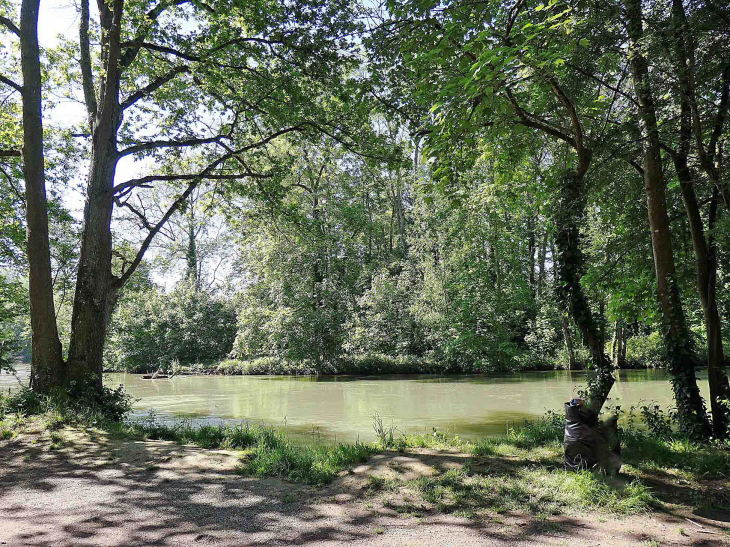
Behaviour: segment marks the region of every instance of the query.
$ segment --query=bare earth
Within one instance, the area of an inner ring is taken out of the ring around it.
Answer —
[[[688,507],[672,506],[669,512],[618,519],[601,513],[563,516],[542,519],[524,514],[505,514],[474,520],[441,514],[424,506],[420,516],[398,512],[399,494],[367,495],[365,486],[370,475],[408,479],[432,473],[434,464],[446,468],[460,465],[466,455],[448,452],[384,453],[339,478],[327,489],[301,486],[274,479],[253,479],[234,472],[241,462],[236,452],[212,451],[160,441],[114,441],[66,429],[63,434],[71,443],[52,451],[48,433],[30,433],[0,443],[0,544],[12,546],[96,546],[177,545],[234,546],[276,545],[431,546],[611,546],[730,545],[730,527],[726,515],[712,515],[716,520],[692,513]]]

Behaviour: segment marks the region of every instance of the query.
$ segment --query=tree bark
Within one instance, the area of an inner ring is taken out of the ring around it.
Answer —
[[[682,308],[676,274],[665,191],[659,135],[653,96],[650,83],[647,62],[641,50],[643,35],[641,5],[641,0],[625,0],[627,22],[630,45],[630,61],[632,78],[638,104],[638,112],[644,139],[644,181],[647,194],[648,215],[651,232],[659,302],[661,308],[664,332],[664,339],[669,359],[669,367],[676,404],[681,426],[689,434],[706,437],[710,431],[704,404],[697,385],[690,334]]]
[[[626,368],[626,361],[627,337],[627,328],[624,324],[621,328],[619,349],[617,367],[620,368]]]
[[[102,385],[103,351],[107,328],[115,293],[112,284],[112,240],[110,226],[114,203],[112,191],[118,158],[117,141],[117,132],[121,122],[121,109],[119,101],[119,61],[121,53],[120,35],[123,0],[115,0],[111,10],[104,2],[99,4],[103,37],[102,58],[106,71],[101,89],[98,112],[89,112],[92,119],[92,148],[84,211],[84,224],[72,317],[71,336],[69,351],[69,376],[75,379],[91,377],[100,390]]]
[[[616,367],[619,350],[620,338],[620,323],[617,319],[614,324],[614,331],[612,340],[611,351],[611,359],[613,363],[614,367]]]
[[[98,387],[102,387],[102,371],[103,351],[110,314],[109,299],[112,281],[111,263],[112,243],[110,226],[113,207],[111,195],[117,159],[110,157],[109,142],[106,147],[94,143],[84,211],[84,220],[76,288],[72,317],[72,325],[69,353],[69,375],[76,380],[92,375]]]
[[[713,422],[713,432],[718,440],[727,438],[728,429],[730,418],[727,405],[730,401],[730,386],[725,367],[725,362],[720,315],[717,307],[716,294],[717,266],[716,248],[713,234],[718,210],[718,202],[721,197],[717,184],[714,188],[710,209],[708,225],[708,261],[707,306],[705,314],[705,319],[707,331],[708,355],[708,374]]]
[[[688,139],[685,146],[680,146],[673,156],[688,219],[696,261],[697,288],[703,311],[706,333],[708,356],[708,376],[710,391],[710,403],[714,435],[718,438],[724,438],[727,432],[728,424],[727,410],[722,401],[730,401],[730,387],[725,369],[721,322],[716,301],[716,289],[717,267],[714,238],[712,237],[717,211],[719,196],[718,187],[714,186],[710,209],[708,228],[708,237],[706,241],[700,210],[694,190],[693,177],[687,161]],[[687,120],[688,108],[685,101],[683,105],[684,120]],[[689,136],[689,127],[685,121],[683,135]]]
[[[196,289],[200,289],[200,273],[199,269],[197,248],[195,219],[194,210],[194,201],[191,195],[189,206],[189,214],[187,220],[187,229],[188,243],[186,251],[186,277],[193,285]]]
[[[29,289],[32,341],[31,385],[35,392],[46,393],[63,384],[65,376],[61,345],[57,329],[52,280],[44,164],[40,53],[37,31],[40,0],[23,0],[21,8],[20,29],[21,64],[23,76],[22,98],[23,102],[23,171],[25,182],[26,206],[26,236],[29,267]]]
[[[576,367],[574,350],[567,316],[563,316],[562,327],[564,337],[564,341],[566,349],[568,356],[568,370],[574,370]]]
[[[590,160],[589,156],[581,162],[576,170],[572,170],[561,176],[560,191],[554,213],[556,231],[555,240],[557,251],[557,296],[569,310],[580,331],[583,342],[590,350],[594,376],[589,385],[590,405],[597,413],[601,409],[615,380],[612,374],[612,366],[601,343],[601,335],[582,287],[581,282],[585,266],[584,256],[580,244],[580,224],[584,218],[585,210],[584,177]]]
[[[709,145],[709,150],[705,148],[694,89],[695,81],[694,66],[687,51],[687,22],[682,0],[672,0],[673,43],[680,85],[680,137],[678,147],[672,154],[680,185],[689,223],[696,260],[697,287],[705,321],[708,356],[708,374],[713,432],[717,438],[725,438],[728,430],[728,410],[725,406],[730,399],[730,386],[725,368],[721,322],[716,301],[717,260],[713,233],[721,190],[725,188],[720,179],[720,171],[714,163],[717,141],[714,134]],[[714,184],[708,222],[708,238],[704,234],[704,227],[694,189],[694,176],[688,165],[688,158],[693,129],[701,165]],[[721,133],[727,109],[730,67],[726,67],[723,75],[720,104],[715,121],[714,133]]]
[[[548,232],[545,230],[539,250],[538,272],[537,283],[537,297],[539,300],[542,296],[545,282],[545,268],[547,248],[548,238]]]
[[[535,225],[535,217],[531,215],[528,221],[528,251],[529,287],[534,291],[536,286],[535,271],[535,256],[536,248]]]

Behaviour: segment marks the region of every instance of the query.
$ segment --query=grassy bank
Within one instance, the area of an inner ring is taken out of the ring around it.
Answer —
[[[434,374],[499,372],[476,367],[466,368],[440,360],[416,356],[391,356],[383,354],[341,356],[323,363],[305,359],[293,360],[276,357],[263,357],[245,360],[237,359],[227,359],[217,362],[186,365],[172,365],[166,368],[162,367],[163,372],[170,374],[196,375],[203,374],[238,375],[355,375],[362,376],[400,374]],[[105,372],[151,373],[157,370],[148,368],[131,370],[108,368]],[[557,366],[527,367],[519,370],[524,371],[545,371],[561,369]],[[505,370],[504,372],[516,372]]]
[[[730,511],[730,443],[702,444],[671,436],[659,437],[647,430],[630,425],[621,431],[623,467],[618,477],[608,477],[596,472],[585,471],[577,473],[565,470],[563,466],[563,417],[551,414],[544,419],[512,429],[505,437],[486,438],[474,443],[439,435],[408,437],[393,435],[388,431],[381,432],[381,444],[397,450],[411,450],[418,447],[457,450],[471,456],[461,469],[437,469],[433,475],[399,485],[410,491],[419,501],[435,505],[439,511],[471,516],[486,512],[521,511],[544,516],[576,511],[598,510],[615,514],[632,514],[667,508],[674,504],[690,506],[698,510],[713,511]]]
[[[241,473],[261,477],[274,476],[309,484],[327,484],[342,470],[365,461],[376,451],[376,447],[362,443],[313,446],[294,442],[284,433],[272,427],[245,422],[234,425],[209,425],[195,426],[185,419],[171,425],[157,423],[154,419],[130,421],[121,419],[130,409],[129,400],[120,391],[108,389],[97,399],[86,397],[84,405],[75,404],[68,396],[39,397],[28,390],[21,390],[11,395],[0,395],[0,439],[7,440],[31,428],[46,431],[52,435],[65,426],[104,432],[115,440],[166,440],[184,444],[192,444],[208,449],[225,449],[241,451]]]
[[[340,357],[323,364],[308,360],[293,360],[271,357],[265,357],[249,360],[228,359],[206,369],[212,373],[227,375],[306,375],[325,374],[332,375],[343,374],[366,375],[397,374],[441,374],[449,372],[464,372],[460,370],[455,370],[447,364],[415,356],[391,356],[379,354]]]
[[[405,436],[375,420],[377,443],[363,444],[308,445],[293,441],[283,432],[265,425],[245,423],[234,425],[194,426],[185,420],[169,426],[151,420],[133,421],[116,421],[105,416],[103,403],[82,412],[65,399],[38,398],[27,392],[0,398],[0,439],[11,439],[33,428],[43,431],[50,441],[49,450],[64,448],[63,428],[69,426],[92,433],[102,431],[116,441],[157,439],[195,445],[208,449],[240,450],[240,473],[258,477],[279,477],[296,482],[318,485],[327,484],[343,472],[351,470],[377,453],[409,455],[411,459],[429,454],[429,472],[415,478],[402,478],[394,464],[388,476],[375,474],[369,477],[365,496],[390,504],[394,496],[399,498],[398,511],[412,512],[433,511],[477,517],[484,514],[518,511],[545,516],[569,512],[597,510],[618,514],[642,513],[675,504],[701,509],[730,510],[730,447],[729,443],[699,444],[677,437],[666,431],[660,435],[635,427],[632,422],[621,431],[623,466],[621,476],[613,478],[587,471],[578,473],[564,471],[562,463],[562,441],[564,422],[561,416],[550,414],[544,419],[512,429],[505,437],[485,438],[476,443],[439,434]],[[441,465],[455,454],[460,454],[459,466]]]

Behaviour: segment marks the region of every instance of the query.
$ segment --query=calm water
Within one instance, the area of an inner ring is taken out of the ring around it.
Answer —
[[[405,433],[431,432],[433,428],[466,438],[504,433],[509,425],[539,417],[548,409],[561,410],[563,403],[576,395],[576,391],[586,383],[583,372],[534,372],[495,376],[414,376],[354,377],[206,376],[177,377],[170,380],[143,380],[139,374],[106,374],[106,385],[115,386],[121,383],[135,399],[135,416],[145,416],[153,409],[159,418],[189,417],[214,422],[248,419],[286,427],[290,432],[312,435],[322,440],[373,440],[372,417],[378,412],[386,425],[392,424]],[[611,402],[626,409],[642,400],[655,400],[663,406],[672,405],[671,387],[664,371],[621,371],[611,394]],[[707,374],[701,371],[700,387],[704,396],[708,396]],[[17,385],[15,378],[0,374],[0,386]]]

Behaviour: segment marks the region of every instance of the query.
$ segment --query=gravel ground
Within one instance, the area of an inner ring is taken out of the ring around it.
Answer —
[[[235,452],[212,451],[160,441],[113,441],[68,430],[63,432],[69,443],[54,451],[47,433],[28,433],[0,443],[0,544],[12,546],[126,546],[150,545],[169,546],[198,545],[225,546],[288,545],[419,546],[585,546],[730,545],[727,522],[703,518],[683,510],[617,519],[601,514],[561,516],[542,519],[519,513],[476,521],[430,511],[419,517],[401,515],[389,505],[371,502],[363,493],[369,474],[385,474],[394,467],[404,470],[407,478],[428,472],[438,459],[441,466],[458,465],[463,455],[423,451],[417,454],[381,454],[325,489],[295,485],[275,479],[253,479],[235,473],[239,459]]]

